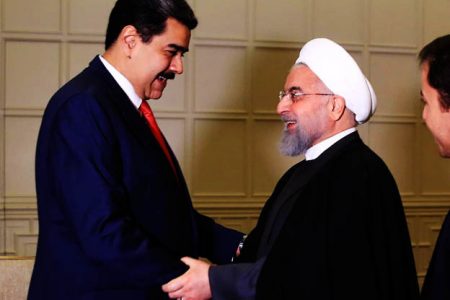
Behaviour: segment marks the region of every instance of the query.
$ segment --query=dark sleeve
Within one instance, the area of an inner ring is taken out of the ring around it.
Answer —
[[[256,289],[256,284],[262,267],[265,261],[265,258],[261,258],[254,263],[244,263],[232,264],[217,266],[211,266],[209,272],[209,278],[213,300],[227,300],[231,299],[236,300],[248,300],[255,299]]]
[[[225,264],[230,263],[235,254],[239,244],[245,234],[235,230],[227,228],[217,223],[212,219],[197,212],[195,212],[195,217],[198,225],[200,249],[200,256],[207,258],[212,262],[216,264]]]
[[[123,185],[117,151],[110,122],[94,98],[84,95],[78,95],[67,101],[58,113],[51,129],[51,138],[52,144],[47,163],[51,171],[52,181],[58,196],[58,204],[63,212],[64,222],[70,224],[70,229],[74,234],[83,254],[94,264],[99,265],[105,274],[98,274],[98,279],[105,288],[117,288],[143,286],[158,286],[183,273],[187,269],[175,255],[154,239],[143,232],[130,213],[127,201],[127,192]]]
[[[450,225],[450,211],[446,217],[441,228],[431,260],[427,272],[421,292],[421,300],[439,300],[450,299]]]

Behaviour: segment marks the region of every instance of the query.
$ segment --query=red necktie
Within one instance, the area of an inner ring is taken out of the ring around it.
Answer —
[[[159,128],[157,124],[156,120],[150,107],[148,103],[144,100],[143,100],[139,108],[140,112],[141,111],[145,118],[153,134],[157,140],[164,153],[168,160],[176,176],[176,174],[177,174],[175,166],[173,161],[170,155],[167,145]]]

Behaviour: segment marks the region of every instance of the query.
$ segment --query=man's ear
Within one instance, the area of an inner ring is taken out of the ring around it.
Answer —
[[[135,27],[131,25],[126,25],[122,30],[120,34],[119,38],[121,42],[122,48],[126,56],[131,59],[133,50],[136,46],[137,38],[139,38],[139,35]]]
[[[344,113],[346,107],[345,104],[345,100],[341,96],[335,95],[328,101],[328,106],[330,115],[333,120],[337,121],[341,118]]]

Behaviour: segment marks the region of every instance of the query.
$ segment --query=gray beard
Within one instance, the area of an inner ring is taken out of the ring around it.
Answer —
[[[280,152],[284,155],[289,156],[297,156],[305,153],[308,148],[312,145],[312,135],[307,133],[306,131],[302,130],[300,126],[298,126],[296,132],[290,133],[288,129],[284,128],[280,142],[279,147]]]

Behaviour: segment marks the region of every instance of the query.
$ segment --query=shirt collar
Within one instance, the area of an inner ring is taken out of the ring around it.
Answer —
[[[142,100],[136,93],[132,85],[126,77],[122,74],[105,59],[100,55],[98,56],[105,67],[113,77],[118,84],[126,94],[129,98],[130,100],[138,110],[142,102]]]
[[[356,128],[353,127],[343,131],[326,139],[311,147],[305,152],[305,160],[313,160],[320,156],[321,154],[335,143],[346,136],[356,131]]]

